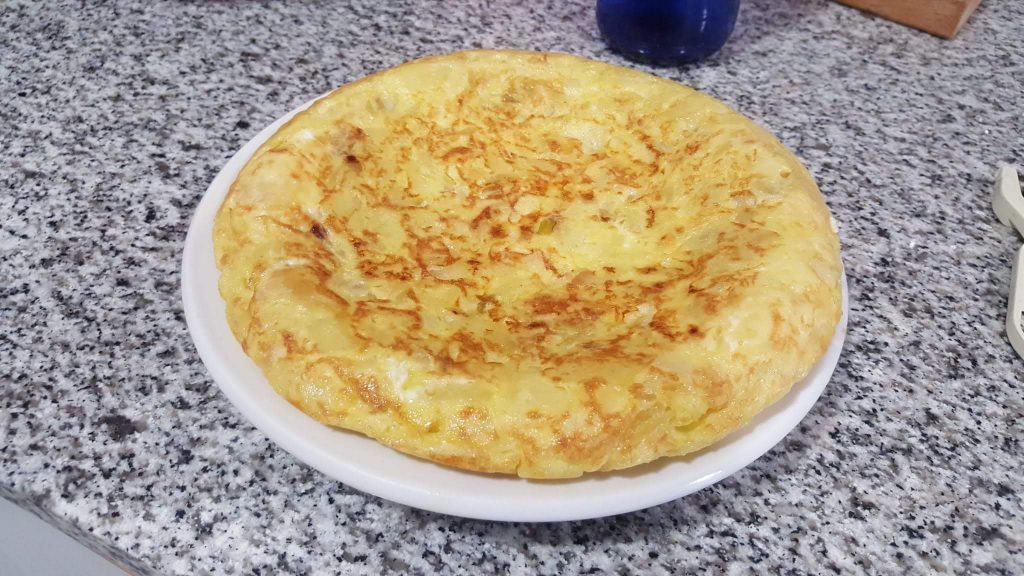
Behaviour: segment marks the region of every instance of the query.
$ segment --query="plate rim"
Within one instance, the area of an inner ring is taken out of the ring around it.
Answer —
[[[796,383],[786,395],[739,430],[694,455],[665,459],[644,466],[652,470],[636,474],[625,471],[587,474],[578,479],[555,481],[529,481],[511,477],[482,475],[441,466],[400,453],[366,437],[344,432],[354,442],[375,444],[378,450],[433,468],[442,468],[441,476],[468,477],[470,482],[493,486],[496,493],[458,494],[453,498],[442,490],[417,485],[408,478],[397,478],[383,470],[366,470],[338,458],[329,447],[310,442],[298,429],[314,430],[308,424],[336,432],[298,410],[278,396],[280,403],[272,414],[263,403],[277,404],[273,399],[258,399],[267,392],[250,381],[239,382],[240,376],[230,366],[240,355],[259,372],[232,335],[226,349],[217,342],[213,330],[227,328],[224,304],[217,287],[219,275],[213,260],[213,221],[234,179],[258,148],[296,114],[306,109],[329,92],[299,106],[272,123],[241,147],[223,166],[204,193],[192,217],[182,253],[181,286],[183,309],[188,330],[202,361],[220,389],[242,416],[280,447],[324,475],[360,491],[404,505],[446,515],[493,521],[545,522],[581,520],[611,516],[649,508],[692,494],[728,477],[764,456],[802,421],[824,391],[838,363],[846,336],[849,312],[847,281],[844,267],[842,274],[842,315],[828,349],[802,380]],[[673,468],[745,444],[752,445],[711,472],[687,481],[672,482],[666,477],[652,494],[628,489],[629,485],[644,486],[643,478],[669,473]],[[544,501],[502,500],[500,484],[527,483],[558,497],[559,506],[552,506]],[[625,488],[589,499],[563,490],[564,485],[600,486],[603,478],[627,477]],[[751,433],[766,427],[764,436],[750,441]],[[273,391],[260,371],[263,386]]]

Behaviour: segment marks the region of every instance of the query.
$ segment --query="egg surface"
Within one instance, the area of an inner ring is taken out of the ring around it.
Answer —
[[[705,448],[740,427],[787,392],[825,352],[841,315],[839,244],[826,205],[813,179],[791,152],[755,123],[705,94],[649,74],[562,54],[503,51],[471,51],[416,60],[341,87],[289,121],[258,150],[238,176],[217,215],[213,241],[231,330],[277,392],[310,416],[326,424],[359,432],[397,450],[454,467],[534,478],[572,478],[591,471],[620,469]]]

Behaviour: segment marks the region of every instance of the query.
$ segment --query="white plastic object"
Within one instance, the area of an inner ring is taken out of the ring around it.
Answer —
[[[1024,330],[1021,325],[1024,318],[1024,247],[1018,250],[1012,273],[1010,290],[1009,303],[1006,323],[1008,338],[1019,355],[1024,359]]]
[[[995,213],[1001,222],[1005,225],[1013,225],[1020,234],[1024,235],[1024,198],[1022,194],[1017,171],[1013,165],[1004,165],[997,173],[992,202]]]
[[[1021,191],[1018,174],[1014,166],[1004,165],[997,174],[992,201],[994,210],[999,220],[1006,225],[1011,225],[1024,237],[1024,196]],[[1012,271],[1006,325],[1008,339],[1018,354],[1024,359],[1024,328],[1022,322],[1024,315],[1024,246],[1017,253]]]

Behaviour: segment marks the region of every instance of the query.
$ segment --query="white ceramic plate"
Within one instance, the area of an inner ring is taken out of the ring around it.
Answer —
[[[258,367],[247,357],[229,329],[218,289],[212,237],[214,217],[238,172],[262,143],[295,114],[309,106],[312,101],[270,125],[249,142],[222,169],[202,199],[191,224],[184,249],[182,277],[183,304],[187,323],[200,355],[218,385],[240,412],[283,448],[325,474],[355,488],[395,502],[435,512],[471,518],[505,521],[561,521],[601,517],[647,508],[693,493],[735,473],[767,452],[800,422],[821,394],[836,366],[845,337],[848,309],[846,282],[843,277],[843,317],[826,354],[791,392],[749,424],[708,449],[686,457],[665,460],[619,472],[591,474],[575,480],[541,482],[459,471],[402,454],[363,436],[322,425],[292,406],[273,390]]]

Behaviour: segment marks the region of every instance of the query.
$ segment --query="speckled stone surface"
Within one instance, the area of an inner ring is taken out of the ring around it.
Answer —
[[[736,33],[724,51],[705,64],[656,72],[705,90],[769,127],[804,160],[818,179],[839,223],[852,300],[852,319],[844,356],[823,398],[788,438],[753,465],[707,490],[652,509],[602,520],[544,525],[503,524],[450,518],[405,508],[349,489],[293,459],[245,421],[213,385],[187,334],[180,303],[179,257],[191,213],[219,167],[264,125],[311,97],[355,78],[417,56],[471,47],[513,47],[564,51],[618,63],[597,35],[590,1],[432,2],[176,2],[45,3],[0,1],[0,493],[138,571],[172,574],[382,573],[451,574],[709,573],[1021,573],[1023,569],[1024,362],[1014,356],[1001,331],[1012,255],[1022,240],[993,218],[988,203],[992,175],[1000,162],[1024,162],[1024,36],[1009,23],[1024,23],[1024,4],[986,0],[956,41],[943,41],[823,0],[745,1]]]

